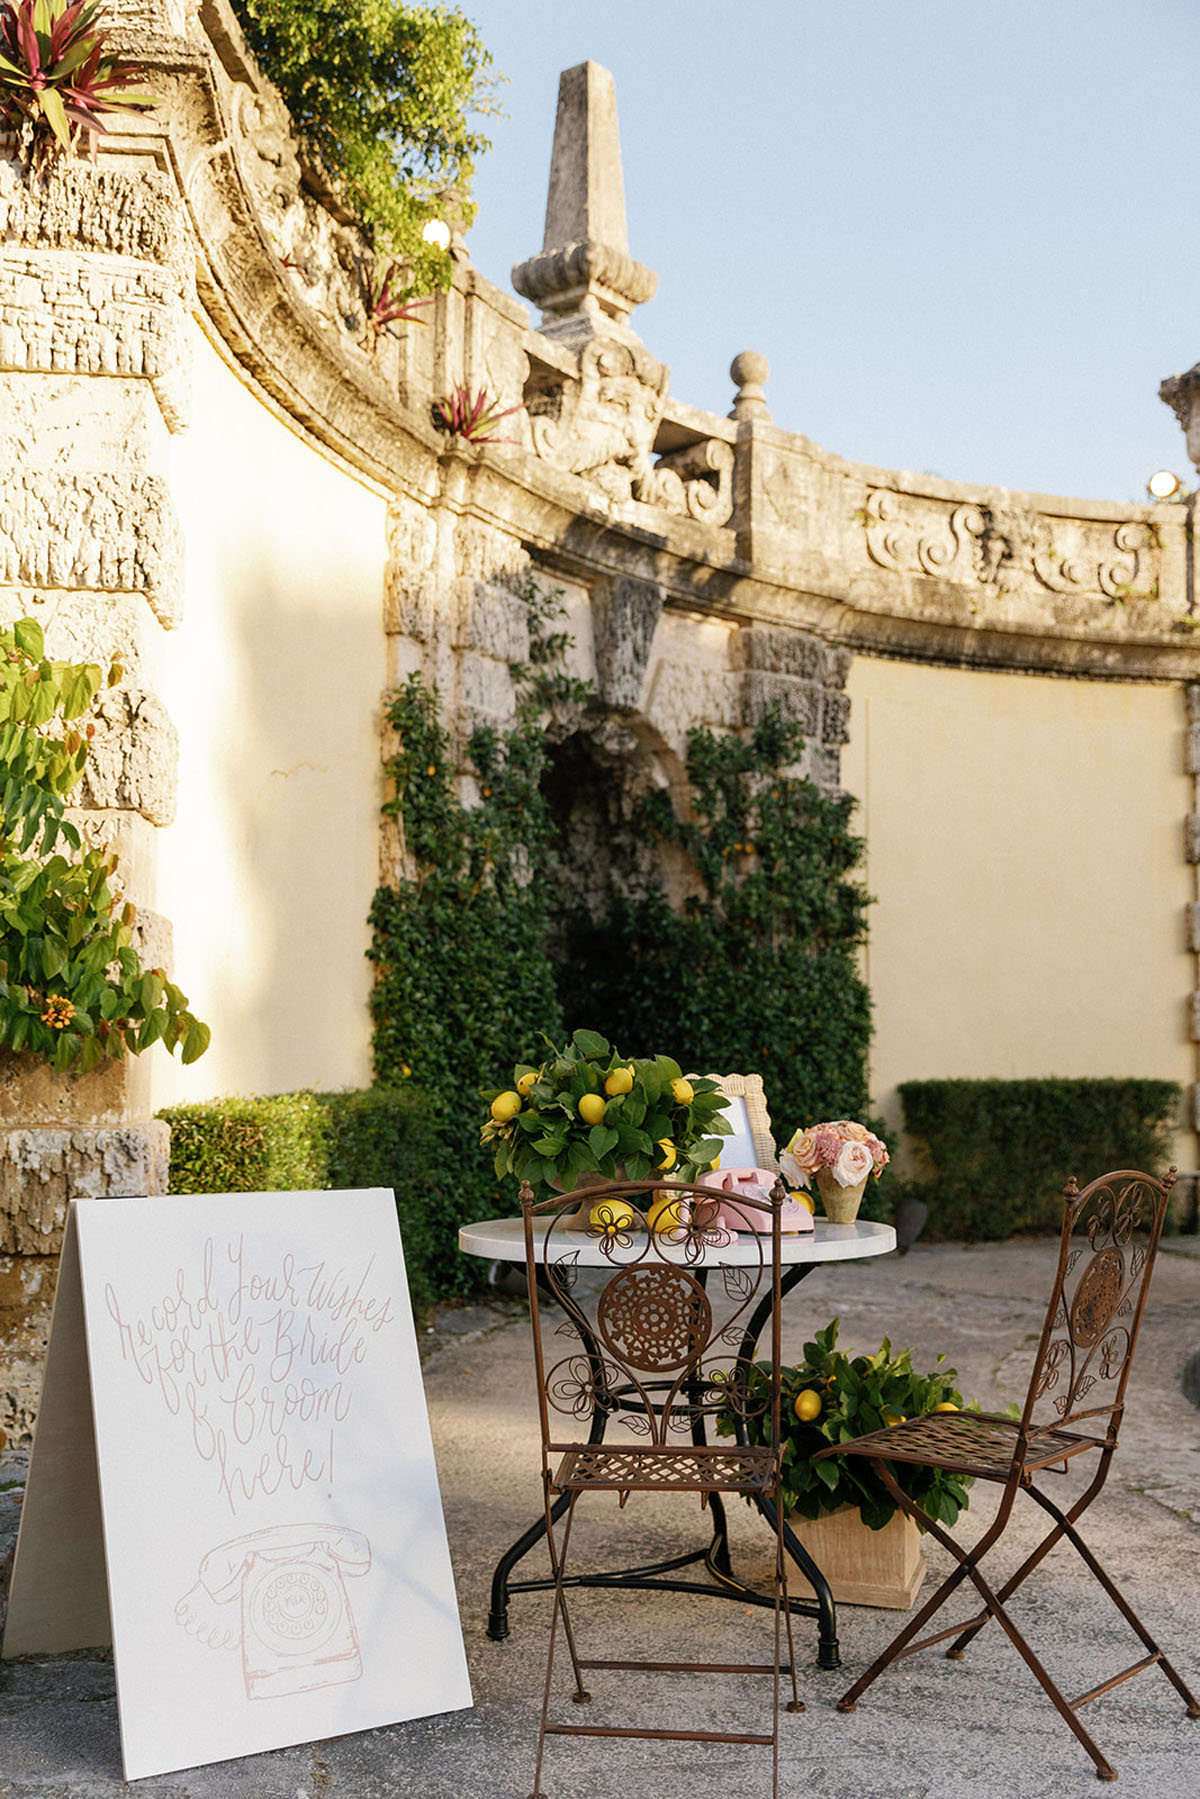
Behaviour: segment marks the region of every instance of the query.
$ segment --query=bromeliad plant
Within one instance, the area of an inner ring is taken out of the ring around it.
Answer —
[[[428,323],[419,317],[419,309],[435,305],[432,297],[416,300],[407,297],[408,291],[403,272],[394,261],[388,263],[377,283],[369,290],[367,298],[367,323],[374,343],[384,332],[393,335],[390,328],[397,323]]]
[[[804,1346],[804,1360],[799,1366],[782,1368],[783,1468],[782,1489],[785,1511],[810,1519],[849,1504],[858,1507],[863,1523],[875,1531],[884,1528],[898,1508],[864,1458],[812,1459],[819,1450],[924,1413],[964,1409],[962,1396],[955,1387],[956,1370],[940,1366],[925,1376],[913,1370],[910,1349],[894,1356],[888,1338],[872,1356],[848,1354],[836,1348],[839,1321],[835,1319]],[[967,1504],[971,1478],[899,1462],[891,1464],[899,1485],[935,1519],[951,1527]],[[762,1442],[768,1414],[748,1415],[745,1424],[751,1442]],[[767,1365],[757,1363],[750,1373],[751,1396],[767,1389]],[[732,1409],[718,1416],[717,1434],[728,1437],[736,1433]]]
[[[492,1146],[497,1177],[511,1174],[534,1185],[571,1190],[585,1174],[639,1181],[654,1173],[688,1181],[715,1163],[731,1126],[721,1115],[729,1102],[709,1077],[685,1078],[679,1064],[668,1057],[624,1059],[599,1033],[578,1029],[562,1051],[546,1037],[547,1057],[540,1065],[517,1064],[512,1088],[482,1090],[488,1112],[480,1142]]]
[[[522,410],[520,403],[500,410],[496,401],[490,400],[486,388],[480,388],[474,395],[466,385],[456,387],[449,397],[432,403],[432,417],[435,428],[475,444],[502,441],[495,436],[496,427],[500,419]]]
[[[40,169],[56,144],[70,154],[81,132],[87,132],[94,159],[97,136],[108,128],[102,114],[154,107],[158,97],[138,87],[142,71],[106,49],[107,31],[102,28],[103,8],[99,0],[0,0],[0,127],[16,134],[28,161]]]
[[[85,771],[94,724],[75,725],[91,707],[103,679],[99,666],[47,660],[40,626],[32,619],[0,630],[0,1046],[32,1053],[58,1070],[90,1071],[105,1060],[139,1053],[161,1040],[191,1063],[208,1047],[210,1029],[189,1013],[186,996],[159,969],[145,970],[130,943],[135,909],[113,889],[116,856],[96,847],[84,848],[78,828],[65,816],[67,798]],[[109,672],[109,685],[121,678],[116,663]]]

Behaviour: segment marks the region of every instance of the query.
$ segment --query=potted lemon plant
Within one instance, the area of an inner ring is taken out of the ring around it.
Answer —
[[[569,1191],[591,1179],[640,1181],[656,1174],[690,1182],[715,1163],[731,1127],[722,1115],[729,1101],[710,1077],[687,1076],[670,1056],[627,1058],[597,1032],[579,1029],[562,1050],[545,1037],[546,1057],[540,1064],[518,1063],[509,1087],[481,1090],[487,1109],[480,1140],[492,1148],[495,1174],[529,1181],[532,1186]]]
[[[913,1368],[910,1349],[895,1354],[887,1337],[873,1355],[858,1355],[837,1348],[838,1318],[805,1343],[802,1363],[782,1369],[783,1469],[782,1496],[790,1524],[829,1581],[836,1601],[909,1609],[925,1575],[915,1521],[898,1507],[865,1459],[832,1457],[815,1463],[818,1450],[923,1413],[964,1409],[955,1371],[939,1358],[934,1371],[922,1374]],[[969,1502],[970,1479],[942,1470],[897,1462],[893,1467],[899,1484],[937,1521],[951,1526]],[[732,1411],[718,1417],[717,1434],[732,1437],[737,1429]],[[746,1420],[750,1442],[761,1441],[765,1413]],[[766,1387],[767,1368],[756,1363],[750,1379]]]

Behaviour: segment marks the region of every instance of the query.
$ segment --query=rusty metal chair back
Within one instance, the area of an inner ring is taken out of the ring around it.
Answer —
[[[1116,1171],[1091,1182],[1081,1193],[1073,1178],[1066,1186],[1058,1265],[1020,1424],[1027,1438],[1041,1430],[1088,1426],[1088,1435],[1101,1433],[1110,1453],[1116,1447],[1128,1379],[1164,1221],[1173,1175],[1164,1183],[1134,1171]]]
[[[915,1418],[819,1453],[866,1457],[893,1498],[951,1553],[958,1566],[839,1703],[839,1709],[852,1712],[860,1696],[893,1661],[953,1637],[947,1656],[956,1661],[991,1618],[1000,1624],[1095,1764],[1100,1779],[1116,1779],[1116,1772],[1076,1716],[1083,1705],[1156,1664],[1183,1698],[1190,1718],[1200,1717],[1200,1705],[1078,1533],[1077,1523],[1103,1487],[1117,1443],[1131,1368],[1175,1172],[1172,1168],[1162,1182],[1136,1170],[1114,1170],[1079,1190],[1073,1178],[1066,1187],[1057,1268],[1020,1420],[993,1414],[962,1412]],[[1007,1603],[1055,1545],[1066,1539],[1149,1652],[1137,1662],[1072,1700],[1065,1698],[1010,1616]],[[897,1465],[944,1469],[1003,1485],[995,1519],[968,1553],[898,1484]],[[997,1590],[981,1575],[978,1564],[1003,1535],[1018,1494],[1024,1493],[1049,1515],[1054,1525],[1011,1577]],[[981,1613],[926,1637],[918,1633],[966,1578],[985,1601]],[[1070,1463],[1086,1454],[1096,1457],[1091,1480],[1065,1510],[1038,1485],[1039,1476],[1065,1472]]]
[[[615,1493],[622,1508],[633,1491],[697,1494],[703,1507],[712,1494],[736,1493],[778,1500],[782,1448],[780,1424],[780,1187],[768,1202],[739,1197],[734,1201],[749,1229],[737,1236],[741,1266],[710,1265],[705,1251],[730,1247],[731,1233],[717,1228],[718,1200],[694,1184],[662,1181],[606,1184],[537,1202],[526,1185],[522,1200],[541,1437],[547,1537],[554,1574],[554,1601],[535,1781],[538,1799],[546,1736],[588,1735],[771,1745],[777,1795],[779,1686],[782,1672],[791,1675],[791,1710],[803,1710],[796,1694],[781,1529],[777,1522],[773,1657],[770,1662],[713,1664],[590,1660],[579,1655],[567,1603],[567,1562],[576,1501],[585,1493]],[[553,1723],[549,1717],[554,1649],[560,1621],[572,1663],[576,1704],[591,1699],[583,1684],[584,1670],[771,1674],[774,1681],[771,1731],[754,1733]],[[764,1304],[770,1308],[770,1372],[756,1370],[746,1349],[750,1320]],[[757,1446],[707,1440],[718,1414],[756,1423]],[[569,1500],[561,1542],[555,1537],[553,1506],[566,1495]],[[780,1650],[784,1629],[790,1650],[785,1663]]]
[[[710,1197],[681,1182],[610,1184],[524,1206],[527,1264],[540,1277],[530,1285],[545,1462],[582,1445],[563,1425],[565,1420],[591,1424],[597,1411],[620,1421],[649,1447],[666,1448],[724,1409],[750,1418],[774,1409],[769,1440],[779,1439],[779,1242],[770,1231],[772,1208],[744,1198],[738,1205],[768,1229],[744,1236],[752,1257],[747,1266],[719,1268],[718,1316],[705,1279],[704,1248],[729,1236],[709,1226],[717,1207]],[[753,1379],[749,1363],[737,1364],[746,1324],[758,1303],[771,1298],[771,1383]],[[554,1301],[551,1335],[592,1345],[549,1360],[543,1330],[542,1299]],[[647,1212],[663,1202],[678,1209],[679,1222],[665,1231],[648,1228]],[[594,1245],[603,1259],[601,1287],[580,1268],[580,1247]],[[581,1200],[596,1224],[579,1219]]]

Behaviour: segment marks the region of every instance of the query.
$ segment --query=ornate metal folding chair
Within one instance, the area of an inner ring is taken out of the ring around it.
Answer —
[[[1131,1365],[1175,1169],[1161,1182],[1135,1171],[1113,1171],[1079,1191],[1073,1178],[1067,1185],[1057,1272],[1021,1418],[959,1412],[915,1418],[820,1452],[818,1459],[832,1455],[865,1455],[895,1500],[953,1555],[958,1566],[839,1702],[838,1710],[852,1712],[860,1695],[898,1658],[952,1637],[947,1657],[957,1660],[990,1618],[997,1620],[1095,1764],[1099,1778],[1114,1781],[1118,1775],[1077,1718],[1081,1707],[1133,1675],[1158,1665],[1186,1703],[1188,1718],[1200,1717],[1200,1704],[1127,1603],[1075,1527],[1103,1486],[1116,1446]],[[1147,1653],[1131,1666],[1071,1700],[1066,1699],[1012,1620],[1007,1603],[1055,1545],[1065,1537],[1138,1636]],[[899,1487],[891,1463],[949,1470],[1003,1485],[997,1516],[970,1551],[964,1549]],[[997,1591],[980,1573],[980,1563],[1002,1536],[1019,1491],[1027,1493],[1053,1520],[1052,1528]],[[1035,1484],[1035,1476],[1066,1471],[1067,1463],[1088,1452],[1098,1457],[1091,1480],[1066,1511]],[[925,1637],[918,1634],[966,1578],[983,1599],[983,1611],[961,1623]]]
[[[566,1572],[576,1505],[582,1494],[615,1494],[623,1508],[631,1491],[698,1495],[702,1508],[712,1494],[741,1494],[778,1500],[780,1483],[780,1188],[770,1202],[737,1201],[760,1227],[746,1236],[748,1266],[721,1266],[719,1317],[706,1286],[705,1245],[730,1237],[712,1231],[713,1199],[683,1183],[658,1181],[601,1185],[536,1203],[528,1185],[522,1189],[527,1261],[538,1389],[547,1536],[555,1582],[533,1799],[540,1799],[545,1740],[551,1734],[764,1745],[772,1747],[773,1799],[777,1799],[781,1674],[791,1679],[789,1710],[804,1710],[797,1696],[782,1533],[777,1521],[773,1592],[774,1648],[770,1661],[717,1663],[587,1659],[579,1651],[567,1601]],[[773,1677],[771,1730],[758,1732],[550,1722],[554,1656],[560,1622],[572,1665],[575,1703],[589,1701],[584,1672],[741,1674]],[[707,1443],[706,1424],[719,1410],[770,1419],[769,1441],[760,1447]],[[740,1351],[747,1319],[768,1293],[772,1299],[770,1380],[756,1379]],[[649,1229],[648,1214],[665,1196],[678,1210],[667,1231]],[[555,1539],[552,1509],[558,1496],[568,1496],[560,1542]],[[577,1339],[556,1353],[553,1332]],[[562,1317],[541,1310],[548,1297]],[[780,1654],[784,1630],[789,1653]]]

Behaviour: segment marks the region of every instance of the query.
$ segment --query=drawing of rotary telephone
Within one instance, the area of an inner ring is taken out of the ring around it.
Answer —
[[[175,1606],[175,1622],[210,1648],[241,1648],[246,1695],[250,1700],[291,1695],[358,1680],[362,1672],[359,1644],[344,1581],[370,1572],[370,1543],[361,1533],[327,1524],[296,1524],[255,1531],[214,1548],[201,1561],[198,1581]]]

